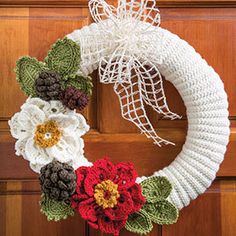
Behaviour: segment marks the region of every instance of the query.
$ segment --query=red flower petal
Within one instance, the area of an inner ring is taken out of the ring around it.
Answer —
[[[101,159],[94,162],[93,167],[97,168],[106,172],[113,172],[115,171],[115,167],[113,163],[111,161],[110,162],[108,157],[107,157],[103,158],[105,159]]]
[[[137,173],[134,168],[133,164],[129,163],[118,163],[116,166],[116,176],[114,180],[114,184],[115,183],[119,185],[119,189],[122,189],[126,188],[126,189],[132,186],[135,182],[137,177],[138,177]]]
[[[104,216],[102,217],[100,217],[98,221],[99,227],[99,229],[103,232],[107,234],[114,234],[112,235],[117,236],[119,235],[119,231],[125,226],[126,222],[126,220],[118,221],[114,221],[109,218],[110,217]]]
[[[104,214],[110,218],[110,219],[115,220],[127,220],[128,216],[131,213],[129,212],[133,212],[133,201],[130,194],[129,193],[124,191],[125,192],[120,192],[120,196],[118,199],[118,203],[115,207],[111,208],[108,208],[104,210]]]
[[[98,218],[97,220],[96,207],[96,203],[95,203],[93,198],[89,198],[91,199],[88,199],[84,201],[80,202],[78,209],[79,212],[82,218],[89,221],[90,222],[97,222]]]
[[[89,172],[84,182],[84,186],[86,193],[90,195],[91,196],[93,196],[94,192],[94,187],[99,183],[105,180],[111,179],[112,180],[114,178],[115,174],[115,168],[113,164],[113,163],[106,159],[102,159],[95,162],[93,166],[91,167]]]
[[[88,223],[92,228],[97,229],[99,228],[98,225],[97,221],[96,223],[88,221]]]
[[[128,191],[130,194],[132,198],[133,202],[133,211],[130,213],[133,213],[139,211],[141,209],[145,202],[145,199],[143,195],[142,194],[141,186],[139,184],[135,183],[132,187],[128,189]]]
[[[84,181],[89,171],[90,167],[81,167],[76,170],[77,179],[76,194],[77,196],[73,198],[79,200],[82,200],[87,199],[89,197],[86,193],[84,186]]]

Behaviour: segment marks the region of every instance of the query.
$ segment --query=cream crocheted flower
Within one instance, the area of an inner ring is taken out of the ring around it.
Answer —
[[[83,156],[84,152],[84,142],[81,136],[85,134],[89,129],[84,117],[82,115],[68,109],[63,106],[60,101],[54,101],[46,102],[38,98],[28,98],[24,105],[21,106],[21,111],[15,114],[9,122],[10,130],[13,137],[18,139],[15,145],[16,155],[21,156],[30,162],[30,166],[34,171],[39,173],[42,166],[43,166],[55,159],[61,162],[70,164],[75,169],[82,165],[86,165],[87,159]]]

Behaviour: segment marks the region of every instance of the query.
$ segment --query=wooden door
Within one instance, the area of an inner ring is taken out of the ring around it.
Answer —
[[[55,42],[57,38],[61,38],[75,29],[80,28],[91,23],[87,4],[89,0],[1,0],[0,17],[0,148],[0,236],[32,236],[51,235],[102,236],[102,234],[89,228],[86,224],[78,215],[60,223],[47,222],[46,218],[39,212],[39,206],[40,190],[36,175],[30,169],[27,162],[14,154],[14,140],[10,135],[7,121],[17,111],[26,98],[20,90],[15,78],[13,70],[17,58],[22,55],[28,55],[36,57],[40,60],[44,58],[51,44]],[[235,71],[236,39],[236,1],[232,0],[195,0],[160,0],[158,3],[160,7],[162,20],[161,26],[170,30],[189,42],[199,51],[216,70],[224,81],[229,98],[229,107],[231,123],[231,135],[225,159],[218,173],[217,178],[207,192],[181,211],[179,221],[173,226],[155,226],[149,236],[234,236],[236,231],[236,75]],[[134,162],[140,175],[150,175],[155,170],[162,168],[170,163],[180,151],[185,139],[187,122],[183,103],[176,89],[169,83],[165,82],[165,89],[171,109],[179,114],[183,115],[183,119],[175,121],[163,120],[149,109],[148,114],[155,126],[161,131],[161,135],[176,143],[176,146],[166,146],[162,148],[155,146],[130,123],[121,118],[118,100],[111,86],[98,84],[96,72],[93,74],[94,82],[93,96],[89,106],[84,113],[92,129],[85,137],[87,158],[92,161],[108,154],[114,162],[121,160]],[[124,230],[120,236],[129,236],[134,235]]]

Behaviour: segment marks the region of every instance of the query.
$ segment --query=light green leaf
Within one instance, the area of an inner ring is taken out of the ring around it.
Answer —
[[[74,212],[70,205],[62,201],[57,201],[53,199],[49,198],[49,196],[45,194],[42,194],[40,204],[41,208],[41,212],[47,216],[48,221],[52,220],[54,221],[58,221],[64,219],[65,219],[69,216],[73,216],[74,214]]]
[[[62,39],[64,40],[57,40],[57,42],[53,45],[51,49],[48,53],[48,55],[45,59],[45,62],[49,68],[53,71],[57,72],[63,76],[66,76],[74,73],[79,69],[80,59],[80,48],[78,44],[77,44],[73,41],[67,38]]]
[[[135,233],[142,234],[146,234],[150,232],[152,230],[153,226],[151,221],[148,215],[142,210],[139,211],[139,212],[131,214],[128,219],[126,223],[126,224],[125,228],[129,231]]]
[[[156,176],[155,176],[147,179],[142,182],[141,181],[142,192],[148,202],[154,203],[155,202],[166,199],[169,195],[172,189],[171,183],[170,183],[166,177]]]
[[[92,79],[90,76],[86,76],[74,74],[75,75],[70,75],[64,83],[64,89],[70,86],[72,86],[80,90],[90,96],[92,95],[92,90],[93,86]]]
[[[178,216],[179,214],[178,210],[173,204],[166,200],[162,200],[155,203],[146,203],[142,209],[147,213],[153,222],[161,225],[166,224],[172,224],[177,222]]]
[[[16,77],[17,81],[20,83],[20,86],[24,93],[29,96],[36,96],[35,85],[35,81],[37,78],[40,72],[46,69],[45,64],[41,62],[39,62],[36,58],[28,57],[30,56],[25,56],[20,58],[19,58],[16,63],[16,69],[15,67]]]

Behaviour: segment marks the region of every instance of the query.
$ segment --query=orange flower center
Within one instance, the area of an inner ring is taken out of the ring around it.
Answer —
[[[61,132],[58,127],[57,123],[54,121],[48,121],[44,123],[37,126],[34,136],[35,143],[39,146],[43,148],[46,148],[51,147],[58,143],[58,140],[59,142],[61,136]]]
[[[95,186],[94,195],[95,200],[98,205],[103,207],[104,209],[108,208],[112,208],[117,205],[117,200],[120,196],[119,192],[118,191],[118,185],[114,183],[110,180],[105,180],[107,181],[103,181]]]

